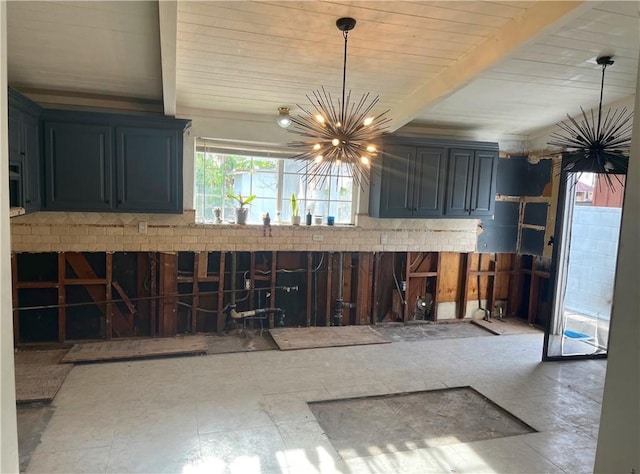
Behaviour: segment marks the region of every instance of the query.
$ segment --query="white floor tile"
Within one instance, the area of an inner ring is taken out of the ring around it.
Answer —
[[[606,361],[541,362],[542,335],[526,335],[394,342],[390,344],[291,351],[268,351],[81,365],[74,367],[53,403],[55,412],[26,472],[152,473],[173,472],[182,474],[239,473],[342,473],[346,474],[377,473],[589,472],[593,465],[606,365]],[[440,389],[448,386],[471,386],[536,429],[539,433],[431,448],[404,446],[405,451],[352,453],[341,459],[309,408],[307,401]]]

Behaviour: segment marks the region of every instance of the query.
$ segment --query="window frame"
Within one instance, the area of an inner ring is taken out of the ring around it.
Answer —
[[[207,206],[207,193],[199,191],[206,188],[207,162],[200,163],[209,156],[217,156],[225,160],[229,157],[239,157],[251,160],[276,160],[276,178],[275,215],[271,214],[271,209],[266,209],[270,214],[272,224],[288,224],[290,220],[289,196],[284,196],[286,176],[297,175],[299,191],[295,192],[299,203],[299,215],[304,216],[307,212],[307,205],[319,203],[325,209],[336,210],[332,213],[338,225],[354,225],[358,207],[359,187],[346,171],[340,174],[333,173],[327,177],[330,185],[319,188],[325,193],[329,188],[328,199],[310,199],[311,189],[318,189],[303,184],[310,176],[303,170],[310,165],[299,161],[299,169],[296,173],[286,169],[286,164],[293,161],[291,153],[283,150],[267,150],[250,147],[229,148],[212,145],[207,140],[196,140],[194,152],[194,188],[193,202],[196,213],[196,224],[210,224],[215,223],[214,209],[218,207],[222,209],[222,221],[228,223],[235,222],[235,215],[230,209],[237,207],[237,203],[227,197],[223,185],[222,196],[216,195],[213,199],[221,202],[220,206]],[[338,183],[345,179],[351,180],[351,187],[346,191],[351,199],[337,199],[331,188],[334,184],[338,190]],[[337,207],[349,201],[349,209],[340,215],[348,215],[348,221],[338,219]],[[260,215],[250,212],[248,223],[256,225],[261,223],[262,211],[257,211]],[[249,194],[256,194],[254,186],[254,167],[250,167]],[[249,207],[262,201],[266,196],[259,196]],[[322,213],[322,220],[325,224],[329,211]],[[223,178],[232,174],[223,170],[226,165],[222,164]],[[203,168],[201,183],[198,176],[200,168]],[[318,214],[312,213],[314,218]]]

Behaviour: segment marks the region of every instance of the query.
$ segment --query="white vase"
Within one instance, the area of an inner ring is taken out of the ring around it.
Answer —
[[[291,216],[291,224],[295,226],[299,226],[301,221],[301,216],[297,215],[293,215],[295,216]]]

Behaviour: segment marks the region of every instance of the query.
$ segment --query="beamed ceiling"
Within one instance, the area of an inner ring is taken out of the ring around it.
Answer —
[[[580,110],[598,105],[601,69],[593,62],[598,55],[613,55],[616,62],[606,73],[605,104],[625,100],[634,95],[640,45],[640,5],[638,1],[566,2],[536,1],[439,1],[367,1],[345,2],[319,1],[284,1],[39,2],[20,1],[8,3],[8,84],[34,97],[87,97],[99,105],[108,103],[133,104],[173,115],[236,113],[274,117],[278,106],[289,106],[295,115],[298,104],[307,105],[306,95],[323,86],[337,97],[341,88],[343,40],[335,25],[336,18],[349,15],[357,20],[357,27],[349,34],[347,86],[357,98],[366,91],[381,97],[379,112],[389,108],[394,131],[406,124],[434,127],[486,131],[524,136]]]

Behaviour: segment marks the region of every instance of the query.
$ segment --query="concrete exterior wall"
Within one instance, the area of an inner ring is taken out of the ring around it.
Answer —
[[[614,281],[616,266],[621,214],[621,208],[610,208],[586,206],[576,206],[574,209],[565,306],[568,310],[595,317],[609,319],[614,288]]]
[[[41,212],[13,218],[11,224],[12,252],[102,251],[160,251],[164,252],[185,251],[348,251],[381,252],[428,251],[475,252],[477,241],[478,219],[376,219],[359,215],[357,226],[309,226],[273,225],[270,236],[265,236],[261,225],[203,225],[194,223],[194,210],[180,215]],[[140,233],[139,222],[146,222],[146,233]]]

